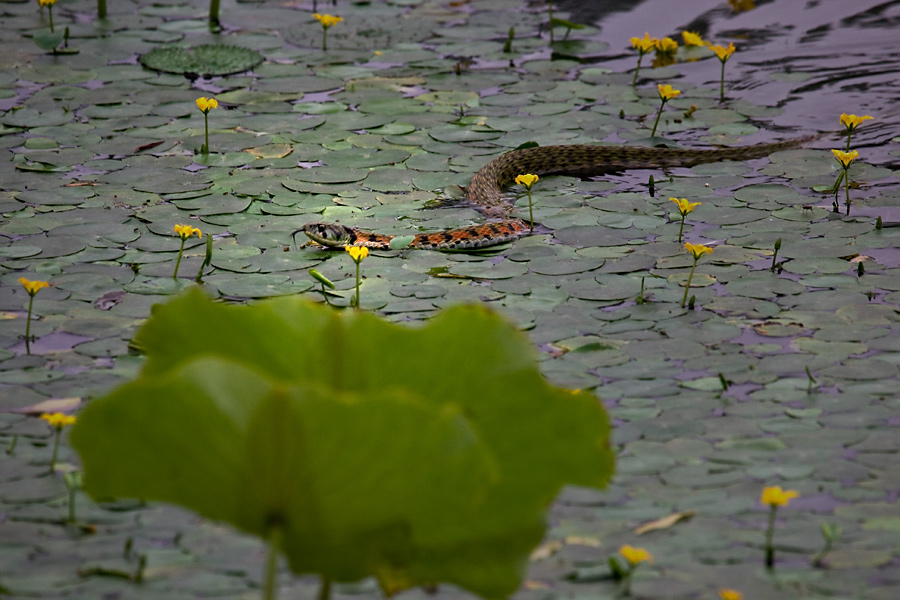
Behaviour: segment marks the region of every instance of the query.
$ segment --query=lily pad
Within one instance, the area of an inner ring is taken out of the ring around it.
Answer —
[[[166,47],[154,49],[140,56],[140,63],[147,68],[167,73],[209,76],[219,76],[230,75],[250,70],[264,60],[262,55],[256,51],[245,47],[217,44],[207,44],[191,48],[177,47]]]

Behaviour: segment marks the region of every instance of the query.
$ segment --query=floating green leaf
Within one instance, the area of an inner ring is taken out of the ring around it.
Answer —
[[[263,56],[254,50],[243,47],[219,44],[205,44],[191,49],[173,46],[154,49],[140,56],[140,62],[147,68],[168,73],[219,76],[235,74],[250,70],[263,61]]]
[[[565,484],[603,487],[613,470],[605,411],[593,396],[550,387],[535,367],[529,342],[498,316],[479,306],[452,307],[419,329],[409,329],[357,311],[340,313],[290,296],[243,307],[217,304],[195,289],[158,309],[134,339],[149,355],[140,378],[95,401],[82,414],[71,438],[85,465],[84,489],[95,498],[128,497],[174,502],[262,537],[278,527],[291,570],[345,582],[375,575],[386,593],[437,581],[451,582],[487,597],[505,597],[519,586],[528,555],[545,534],[544,510]]]

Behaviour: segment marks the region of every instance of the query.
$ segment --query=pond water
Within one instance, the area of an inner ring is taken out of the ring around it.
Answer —
[[[329,31],[327,52],[309,2],[222,2],[223,33],[209,32],[205,1],[111,2],[109,20],[97,23],[93,0],[61,0],[52,8],[56,27],[70,27],[70,54],[41,52],[33,43],[49,30],[48,10],[27,2],[0,2],[0,409],[0,442],[0,593],[14,597],[123,598],[256,597],[265,553],[260,543],[174,507],[130,501],[99,505],[77,493],[81,528],[64,523],[68,493],[61,475],[47,473],[54,434],[25,410],[46,399],[92,399],[135,375],[144,359],[129,343],[154,306],[201,280],[207,294],[232,303],[296,294],[321,302],[312,266],[337,284],[333,304],[348,307],[356,272],[348,254],[294,246],[289,234],[310,221],[331,221],[390,234],[408,235],[483,222],[459,191],[483,164],[520,144],[647,143],[663,83],[685,91],[666,105],[657,136],[685,147],[746,145],[824,133],[809,144],[764,158],[667,169],[644,169],[591,178],[545,177],[535,186],[537,232],[483,255],[406,250],[373,252],[362,264],[361,306],[394,321],[423,321],[455,302],[485,302],[528,333],[550,383],[592,391],[614,419],[618,470],[609,490],[568,489],[550,511],[547,545],[531,559],[520,600],[617,596],[606,559],[624,544],[647,546],[657,561],[641,567],[633,587],[636,597],[709,599],[723,586],[765,599],[844,597],[884,600],[900,597],[897,521],[900,388],[900,188],[895,175],[900,2],[816,0],[649,0],[641,2],[560,2],[555,15],[589,25],[550,48],[545,2],[401,0],[317,5],[345,18]],[[138,58],[157,49],[224,43],[257,50],[262,62],[214,77],[150,71]],[[680,40],[683,29],[738,48],[726,65],[725,102],[718,102],[719,62],[706,50],[679,51],[677,64],[655,68],[645,56],[637,86],[631,87],[637,56],[627,40],[644,34]],[[829,150],[845,146],[838,119],[842,112],[873,116],[854,133],[850,214],[825,191],[840,171]],[[801,492],[779,515],[777,571],[761,568],[766,511],[758,497],[768,484]],[[35,296],[32,355],[22,342],[28,299],[18,278],[51,282]],[[822,547],[821,523],[838,523],[844,532],[821,570],[809,567],[809,558]],[[692,261],[682,242],[714,246],[699,262],[691,283],[692,307],[680,306]],[[203,156],[204,121],[194,101],[215,94],[221,107],[210,112],[210,156]],[[312,598],[318,581],[283,574],[284,593]],[[177,280],[173,275],[180,245],[173,226],[189,223],[204,234],[187,241]],[[636,526],[685,511],[694,517],[639,537]],[[670,196],[702,203],[685,220],[683,240]],[[336,594],[374,598],[380,595],[369,580],[337,587]],[[63,435],[60,462],[78,469],[79,461]],[[528,211],[522,190],[509,191],[521,215]],[[442,585],[438,598],[462,598],[465,592]],[[511,52],[503,51],[509,27],[516,28]],[[207,239],[212,239],[212,264],[204,265]]]

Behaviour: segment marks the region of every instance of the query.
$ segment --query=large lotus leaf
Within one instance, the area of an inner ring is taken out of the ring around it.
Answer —
[[[243,47],[219,44],[205,44],[190,49],[174,46],[157,48],[140,56],[140,62],[147,68],[168,73],[220,76],[235,74],[250,70],[263,61],[263,57],[257,51]]]
[[[273,299],[247,307],[214,303],[196,289],[164,305],[158,306],[135,340],[149,355],[141,377],[150,380],[166,377],[197,357],[216,357],[243,365],[284,386],[306,390],[326,390],[332,398],[408,397],[439,411],[460,412],[490,456],[499,478],[487,490],[473,514],[455,523],[451,538],[419,536],[420,526],[412,516],[406,521],[410,534],[403,538],[406,553],[399,562],[370,559],[365,568],[379,579],[387,592],[428,582],[449,581],[491,598],[508,595],[519,585],[530,550],[540,542],[545,530],[545,510],[564,484],[603,487],[609,479],[613,460],[608,445],[608,423],[603,409],[593,396],[551,387],[536,369],[531,345],[521,332],[481,305],[449,308],[418,330],[392,324],[370,314],[353,311],[339,312],[292,297]],[[343,575],[349,572],[342,564],[350,559],[323,551],[312,560],[302,553],[291,552],[301,541],[286,541],[286,551],[293,570]],[[469,494],[472,488],[463,474],[452,494]],[[410,457],[412,463],[431,461],[424,454]],[[381,459],[375,453],[367,455],[373,466]],[[451,470],[441,475],[449,480],[456,478]]]
[[[341,392],[313,385],[287,385],[231,361],[217,358],[196,358],[158,377],[141,377],[91,404],[73,431],[72,442],[83,458],[85,469],[84,487],[94,498],[127,497],[173,502],[190,508],[211,519],[224,520],[245,531],[265,537],[273,525],[282,528],[284,549],[294,569],[321,573],[335,580],[352,580],[405,567],[412,549],[440,552],[461,542],[457,525],[472,517],[486,489],[497,476],[495,462],[455,406],[437,407],[396,389],[367,393]]]

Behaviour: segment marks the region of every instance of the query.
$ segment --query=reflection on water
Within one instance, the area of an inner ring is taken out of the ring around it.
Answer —
[[[896,160],[888,153],[894,148],[886,142],[900,133],[897,127],[896,89],[900,88],[900,37],[896,36],[900,19],[900,1],[868,0],[845,2],[830,0],[803,2],[796,0],[730,0],[726,3],[713,0],[649,0],[630,2],[561,0],[561,9],[570,11],[574,19],[594,23],[600,30],[596,37],[611,46],[599,63],[620,73],[634,69],[634,57],[627,40],[648,30],[652,37],[670,36],[680,40],[680,31],[695,31],[714,43],[734,42],[738,49],[725,71],[730,97],[783,108],[783,114],[762,120],[766,128],[801,133],[839,130],[838,117],[843,112],[872,115],[876,118],[854,134],[854,148],[865,149],[866,162],[888,166]],[[718,69],[708,60],[680,64],[678,80],[708,87],[716,86]],[[826,140],[820,146],[830,147]]]

